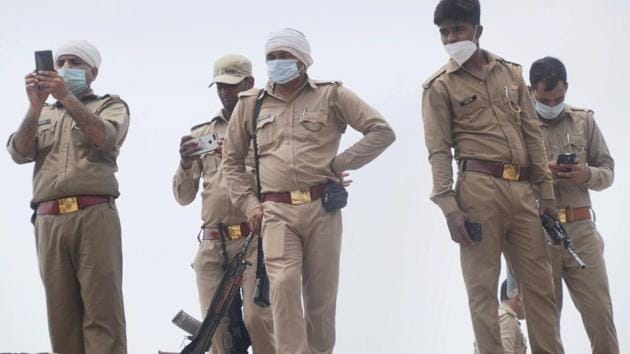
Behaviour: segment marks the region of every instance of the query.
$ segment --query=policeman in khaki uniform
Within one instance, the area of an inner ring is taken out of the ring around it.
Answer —
[[[312,61],[309,44],[303,34],[294,29],[284,29],[270,35],[265,48],[268,71],[270,80],[261,95],[257,89],[242,93],[229,125],[224,150],[224,172],[228,178],[231,198],[247,215],[251,227],[258,232],[262,218],[262,232],[265,261],[272,289],[271,298],[277,349],[278,353],[332,353],[335,341],[335,311],[338,283],[342,225],[340,210],[326,211],[322,204],[323,184],[330,180],[343,182],[344,171],[359,168],[376,158],[395,138],[394,133],[379,113],[349,90],[333,82],[320,82],[310,79],[306,72]],[[260,170],[263,205],[246,179],[244,163],[252,136],[252,117],[256,99],[262,100],[256,132],[260,156]],[[340,139],[347,125],[363,133],[363,138],[343,153],[338,154]]]
[[[116,159],[127,133],[129,122],[128,106],[118,96],[96,96],[89,87],[97,76],[101,61],[99,51],[87,41],[73,41],[65,44],[55,51],[54,59],[57,72],[43,71],[28,74],[25,79],[30,106],[18,130],[10,136],[7,146],[14,161],[19,164],[34,162],[33,190],[34,224],[40,272],[45,287],[51,343],[53,352],[79,354],[120,354],[127,353],[122,288],[122,267],[121,228],[114,200],[119,196],[118,184],[114,174],[117,170]],[[50,94],[57,100],[53,105],[45,103]]]
[[[182,205],[190,204],[195,198],[199,188],[199,181],[203,177],[202,200],[202,223],[201,242],[193,264],[196,273],[201,312],[205,315],[215,292],[223,275],[223,265],[226,260],[231,260],[241,248],[249,232],[246,216],[230,202],[226,180],[221,168],[222,162],[221,148],[200,155],[195,153],[200,148],[193,138],[215,133],[222,140],[225,135],[230,117],[238,98],[238,93],[252,88],[254,84],[251,61],[240,55],[227,55],[218,59],[214,65],[214,80],[211,86],[216,83],[217,91],[223,107],[210,121],[193,127],[191,134],[183,137],[180,146],[181,161],[173,180],[173,190],[176,200]],[[246,268],[242,285],[244,310],[244,321],[252,342],[254,353],[261,354],[275,354],[271,309],[258,307],[253,301],[256,277],[256,250],[253,246],[249,251],[248,261],[254,265]],[[224,346],[229,320],[225,317],[213,338],[212,354],[230,353],[229,349]],[[249,172],[244,178],[245,183],[253,184],[253,175]],[[224,225],[226,240],[221,240],[220,224]]]
[[[593,354],[612,354],[619,353],[618,342],[613,317],[612,305],[603,253],[604,249],[604,242],[597,230],[591,216],[591,202],[588,189],[599,191],[612,185],[614,174],[614,163],[602,134],[593,117],[593,111],[574,107],[564,104],[565,96],[568,87],[566,69],[557,58],[545,57],[534,62],[530,71],[530,82],[535,102],[535,106],[540,120],[550,167],[555,181],[556,204],[559,211],[560,220],[574,244],[575,250],[588,266],[584,269],[580,269],[567,252],[560,248],[551,248],[553,271],[559,310],[562,306],[562,278],[565,282],[576,306],[581,315],[590,340]],[[575,153],[579,162],[575,164],[556,165],[558,155],[563,153]]]
[[[460,261],[466,287],[476,343],[481,354],[503,353],[497,314],[498,306],[496,294],[500,269],[500,257],[505,243],[505,252],[521,291],[527,314],[528,333],[534,353],[563,353],[555,327],[558,315],[555,305],[550,261],[539,216],[543,212],[554,213],[553,183],[547,164],[543,141],[530,95],[522,77],[522,68],[478,47],[483,28],[480,24],[480,6],[478,0],[442,0],[435,9],[434,22],[439,28],[442,41],[452,59],[423,84],[422,111],[426,143],[433,175],[433,189],[431,198],[441,209],[446,218],[452,240],[460,244]],[[466,227],[466,222],[481,223],[481,240],[473,241]],[[452,150],[459,168],[457,186],[453,191]],[[539,189],[542,197],[537,208],[534,187]]]
[[[498,312],[502,345],[505,354],[525,354],[527,350],[526,340],[521,329],[519,320],[525,319],[525,314],[522,300],[515,282],[508,269],[507,279],[502,282],[500,293],[500,303]],[[475,354],[480,352],[475,347]]]

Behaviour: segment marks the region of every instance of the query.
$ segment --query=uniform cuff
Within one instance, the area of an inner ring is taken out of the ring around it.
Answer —
[[[433,201],[440,207],[442,211],[444,216],[446,216],[452,213],[453,212],[460,210],[460,209],[455,198],[453,197],[448,197],[444,198],[441,198]]]
[[[34,157],[29,156],[25,156],[21,154],[15,149],[14,145],[14,141],[15,133],[9,137],[9,138],[7,142],[7,149],[11,156],[14,161],[18,164],[23,164],[27,163],[32,162],[34,161]]]
[[[594,189],[598,186],[597,175],[598,171],[596,167],[587,166],[589,170],[590,174],[589,178],[585,183],[586,187],[590,189]]]
[[[543,199],[554,199],[554,193],[553,184],[551,183],[541,183],[540,185],[539,183],[540,198]]]
[[[254,196],[250,196],[244,203],[242,208],[240,208],[244,211],[245,215],[249,216],[249,215],[252,211],[258,207],[261,207],[262,205],[258,199]]]
[[[110,152],[114,150],[117,138],[117,132],[114,126],[110,122],[103,120],[104,128],[104,139],[103,146],[99,149],[106,152]]]

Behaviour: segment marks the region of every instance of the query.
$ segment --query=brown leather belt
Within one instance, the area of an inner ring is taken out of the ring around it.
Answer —
[[[269,201],[289,204],[296,205],[308,203],[321,198],[324,193],[324,184],[320,184],[312,187],[307,191],[298,191],[280,192],[276,192],[264,193],[262,197],[263,202]]]
[[[250,230],[247,222],[242,222],[244,223],[233,225],[225,225],[226,229],[226,240],[235,240],[246,237],[250,234]],[[203,229],[203,240],[219,240],[221,237],[221,233],[217,227],[215,228],[207,228]]]
[[[515,165],[498,162],[479,160],[471,159],[467,159],[463,161],[462,167],[463,171],[469,171],[483,173],[497,178],[501,178],[510,181],[524,181],[529,179],[529,168],[521,167]]]
[[[72,213],[91,206],[104,203],[108,203],[113,198],[109,196],[95,195],[84,195],[80,196],[77,196],[61,198],[55,200],[40,202],[37,207],[37,215],[58,215]]]
[[[577,208],[562,208],[558,210],[559,221],[562,223],[567,223],[585,220],[591,220],[591,214],[590,207],[581,207]]]

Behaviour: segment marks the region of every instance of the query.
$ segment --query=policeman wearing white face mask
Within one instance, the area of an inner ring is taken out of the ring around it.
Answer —
[[[261,233],[266,265],[271,285],[271,302],[277,353],[304,354],[308,353],[331,354],[335,344],[335,315],[341,251],[342,218],[340,209],[346,202],[331,204],[334,194],[326,192],[348,184],[344,171],[360,168],[379,156],[395,139],[394,132],[378,112],[338,82],[312,80],[306,72],[313,62],[309,43],[301,32],[294,29],[284,29],[270,34],[265,46],[269,81],[264,90],[250,90],[241,93],[229,123],[223,151],[223,170],[228,180],[232,201],[247,215],[250,229]],[[245,174],[244,163],[253,133],[256,137],[259,159],[261,201],[256,198]],[[343,152],[338,150],[341,137],[348,126],[364,134],[360,141]],[[254,117],[255,103],[260,103],[258,116]],[[253,119],[257,120],[256,129],[252,127]]]
[[[558,309],[562,308],[563,290],[562,281],[566,283],[572,299],[580,313],[594,353],[618,354],[619,349],[604,257],[604,241],[592,220],[591,210],[593,208],[588,190],[602,191],[613,183],[614,175],[614,162],[601,132],[595,120],[593,111],[564,104],[568,86],[566,69],[560,60],[550,57],[545,57],[533,62],[530,72],[530,82],[537,112],[539,116],[550,168],[555,182],[554,187],[560,220],[573,242],[575,250],[587,265],[586,269],[580,269],[566,252],[560,248],[550,247],[550,251]],[[576,154],[576,163],[564,164],[557,164],[559,154]]]
[[[547,159],[535,109],[523,79],[522,67],[478,47],[484,29],[480,21],[480,6],[478,0],[441,0],[435,9],[434,24],[438,27],[441,40],[451,59],[423,84],[422,113],[427,149],[433,177],[431,200],[439,206],[445,216],[451,239],[459,245],[461,267],[465,281],[476,344],[481,353],[504,353],[500,335],[496,295],[502,247],[520,285],[528,318],[528,331],[533,353],[563,353],[555,325],[557,320],[550,263],[538,213],[554,213],[553,181],[547,167]],[[457,187],[453,188],[453,158],[458,162]],[[533,185],[540,191],[540,207],[537,211]]]

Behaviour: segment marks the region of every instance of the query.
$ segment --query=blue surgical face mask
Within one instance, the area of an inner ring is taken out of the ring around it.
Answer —
[[[560,117],[565,108],[564,101],[555,106],[551,107],[537,101],[535,101],[535,108],[538,114],[543,118],[548,120],[552,120]]]
[[[82,93],[89,89],[86,77],[86,71],[82,69],[72,68],[62,68],[58,70],[58,74],[64,79],[71,93],[77,96]]]
[[[267,61],[267,69],[269,78],[272,82],[280,84],[284,84],[289,82],[299,77],[299,70],[297,65],[298,61],[297,59],[276,59]]]

